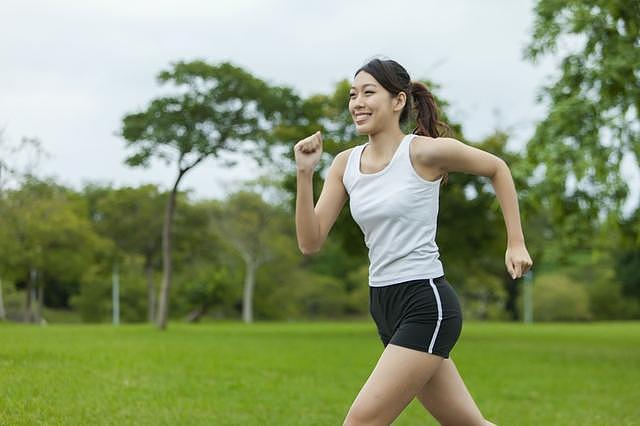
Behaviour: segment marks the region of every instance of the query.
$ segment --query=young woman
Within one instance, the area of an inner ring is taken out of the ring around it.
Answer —
[[[515,280],[531,269],[532,261],[525,246],[515,188],[508,166],[499,157],[438,134],[443,125],[438,121],[437,108],[432,95],[422,83],[412,81],[406,70],[395,61],[374,59],[356,71],[350,92],[348,107],[359,133],[368,135],[368,142],[339,153],[331,165],[317,204],[313,204],[312,175],[322,153],[322,140],[320,131],[296,143],[294,149],[297,172],[296,228],[299,248],[306,255],[318,253],[348,196],[352,215],[363,232],[369,252],[370,310],[385,348],[375,367],[347,413],[343,425],[390,425],[415,396],[442,425],[494,425],[483,417],[461,378],[449,353],[460,336],[462,317],[457,295],[446,280],[435,240],[437,220],[439,187],[448,172],[464,172],[490,178],[503,212],[508,238],[505,260],[507,270]],[[406,136],[399,126],[408,120],[412,111],[416,111],[417,128]]]

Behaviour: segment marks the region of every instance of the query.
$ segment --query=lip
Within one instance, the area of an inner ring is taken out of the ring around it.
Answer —
[[[360,124],[368,120],[368,119],[371,115],[371,113],[359,113],[354,115],[354,121],[358,124]]]

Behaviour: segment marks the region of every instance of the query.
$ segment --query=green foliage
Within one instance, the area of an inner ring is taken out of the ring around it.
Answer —
[[[368,283],[368,264],[364,264],[353,268],[353,270],[346,275],[347,296],[345,308],[345,314],[362,317],[370,315],[370,289]]]
[[[104,268],[100,265],[92,265],[85,273],[81,281],[80,292],[71,297],[70,304],[79,314],[83,322],[95,323],[104,321],[109,317],[111,305],[111,284]]]
[[[621,221],[620,226],[620,239],[618,244],[613,248],[612,252],[616,259],[615,266],[615,278],[620,282],[622,289],[624,295],[634,299],[640,304],[640,207],[626,220]]]
[[[2,286],[3,294],[3,298],[6,315],[7,320],[14,321],[22,321],[25,316],[25,297],[24,292],[17,291],[14,285],[3,280]]]
[[[342,282],[330,276],[315,274],[301,269],[297,269],[289,272],[289,279],[279,282],[277,286],[267,288],[259,285],[256,289],[256,313],[266,319],[291,320],[330,318],[337,318],[342,316],[345,309],[346,293]]]
[[[640,318],[640,302],[636,299],[628,298],[623,295],[619,283],[613,279],[607,281],[597,281],[588,287],[590,310],[593,314],[595,318],[617,320],[625,320],[635,318]],[[613,273],[611,273],[611,278],[613,278]]]
[[[7,276],[21,284],[28,281],[31,268],[37,271],[39,283],[44,283],[46,301],[55,306],[68,306],[68,297],[77,290],[77,281],[97,254],[109,245],[109,241],[100,238],[93,230],[87,218],[84,204],[80,198],[71,191],[54,183],[32,179],[25,182],[20,189],[6,192],[2,205],[3,214],[0,218],[0,246],[4,245],[8,251],[6,256],[0,258],[0,263]]]
[[[584,285],[573,280],[565,274],[556,272],[536,275],[533,282],[533,317],[534,321],[569,321],[592,320],[593,316],[590,310],[589,297],[588,293]],[[518,306],[522,309],[523,305],[522,296],[518,301]]]
[[[241,287],[238,273],[231,270],[227,267],[201,262],[183,270],[176,278],[177,285],[174,293],[177,299],[175,315],[191,315],[191,320],[197,321],[202,316],[213,310],[221,309],[225,312],[227,317],[236,318],[235,312],[229,310],[233,305],[235,301],[241,298]]]
[[[157,264],[160,253],[162,226],[162,211],[166,201],[167,194],[161,194],[157,186],[153,185],[144,185],[137,188],[126,187],[117,189],[108,188],[86,187],[85,192],[88,198],[94,200],[90,214],[94,227],[100,234],[114,242],[117,249],[124,253],[141,255],[147,257],[149,262]],[[92,197],[92,192],[98,196]]]
[[[274,142],[273,129],[279,125],[290,122],[299,103],[298,98],[290,88],[271,86],[242,69],[227,62],[214,65],[199,60],[188,62],[175,62],[171,68],[158,73],[158,83],[171,86],[175,94],[153,99],[145,111],[129,114],[124,117],[121,132],[129,147],[135,151],[126,161],[131,166],[148,166],[152,157],[160,158],[167,163],[177,163],[180,170],[185,172],[208,156],[218,157],[221,152],[240,152],[253,156],[261,165],[264,158],[270,158],[269,144]],[[247,147],[246,141],[253,141],[258,147]]]
[[[486,272],[477,271],[466,279],[464,289],[457,289],[455,283],[451,283],[459,297],[463,314],[464,320],[505,320],[509,318],[505,309],[507,294],[503,282],[499,277]]]
[[[300,314],[299,318],[308,318],[312,319],[338,317],[344,313],[344,307],[346,296],[342,282],[330,276],[311,274],[305,274],[300,278],[299,285],[292,289],[288,294],[294,300]]]
[[[573,1],[539,0],[535,9],[536,17],[531,41],[524,54],[534,62],[545,55],[558,52],[558,46],[570,46],[562,59],[558,74],[552,83],[543,88],[539,98],[548,105],[548,116],[537,125],[536,132],[527,147],[530,176],[536,168],[542,169],[544,177],[532,188],[532,196],[536,204],[543,207],[557,228],[556,234],[567,249],[587,245],[602,216],[610,212],[619,214],[628,192],[627,185],[620,172],[623,155],[628,154],[640,159],[640,76],[637,72],[640,66],[640,3],[634,0],[601,0]]]

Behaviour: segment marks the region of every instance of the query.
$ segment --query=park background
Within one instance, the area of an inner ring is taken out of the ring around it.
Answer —
[[[632,1],[580,1],[455,2],[446,6],[437,2],[180,2],[4,2],[2,8],[0,91],[0,343],[6,359],[27,359],[39,353],[58,354],[58,339],[77,338],[78,356],[92,357],[96,340],[130,348],[135,335],[152,345],[180,345],[175,333],[282,339],[283,346],[305,336],[319,336],[335,346],[363,335],[359,349],[341,349],[355,358],[378,344],[368,313],[367,254],[361,233],[345,206],[320,253],[302,256],[295,237],[295,170],[292,145],[319,129],[324,133],[324,154],[313,178],[316,201],[330,163],[337,152],[367,141],[357,134],[346,109],[349,83],[354,70],[376,54],[396,60],[432,90],[457,139],[498,155],[509,164],[518,192],[524,235],[535,267],[527,279],[512,280],[503,264],[506,239],[502,214],[488,179],[453,173],[441,189],[437,239],[446,273],[461,299],[468,334],[481,347],[499,338],[549,336],[548,358],[554,351],[579,357],[578,347],[612,344],[611,363],[627,367],[626,382],[612,384],[606,365],[593,373],[603,381],[591,396],[626,394],[617,409],[598,407],[577,424],[605,424],[614,412],[620,424],[632,424],[639,414],[630,401],[639,393],[629,385],[638,374],[638,320],[640,316],[640,231],[638,159],[640,155],[640,5]],[[46,401],[22,397],[5,386],[4,422],[31,422],[49,417],[89,421],[84,411],[29,410],[27,401]],[[536,394],[516,405],[489,405],[499,418],[535,425],[542,418],[521,416],[541,395]],[[545,422],[562,425],[583,411],[551,407]],[[579,328],[513,329],[525,320],[548,325],[569,322]],[[246,417],[220,419],[220,424],[260,423],[247,406],[239,407]],[[331,424],[337,417],[321,412],[306,424]],[[337,413],[351,396],[328,393]],[[477,385],[489,400],[499,384],[488,382]],[[591,369],[600,360],[593,355],[575,368]],[[524,297],[529,286],[533,311],[525,316]],[[464,344],[463,332],[460,357],[479,353]],[[9,361],[0,366],[5,373],[22,371]],[[549,378],[547,391],[568,395]],[[181,417],[174,410],[162,418],[166,423]],[[205,407],[202,415],[187,422],[207,424]],[[17,325],[32,323],[49,326],[30,330]],[[113,412],[94,397],[97,411]],[[403,421],[419,418],[415,406]],[[95,324],[59,329],[56,324]],[[119,323],[120,334],[112,334],[110,323]],[[203,322],[215,328],[184,327]],[[135,421],[121,413],[120,421]]]

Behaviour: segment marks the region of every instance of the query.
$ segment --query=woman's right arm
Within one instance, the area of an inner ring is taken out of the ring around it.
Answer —
[[[313,203],[313,173],[322,153],[322,141],[320,131],[307,138],[302,140],[295,145],[294,150],[296,159],[297,175],[296,228],[298,246],[302,253],[306,255],[317,253],[324,243],[328,234],[347,198],[347,194],[342,181],[342,176],[346,165],[347,151],[340,152],[334,159],[330,167],[315,209]]]

